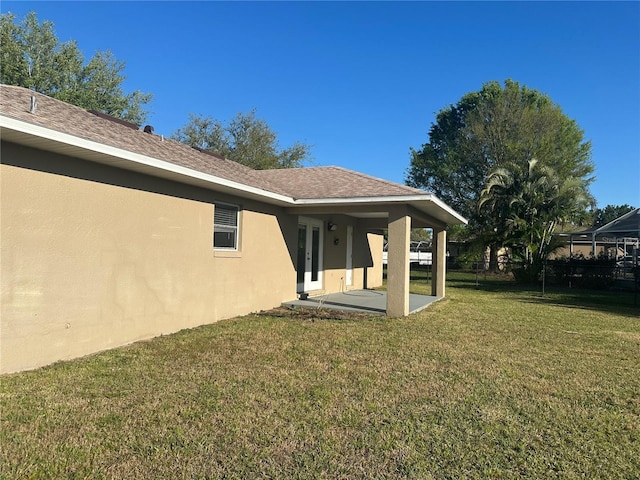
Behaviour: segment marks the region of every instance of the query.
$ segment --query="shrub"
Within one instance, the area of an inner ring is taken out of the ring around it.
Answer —
[[[613,283],[615,278],[616,260],[602,255],[595,257],[585,257],[581,255],[558,258],[547,262],[549,274],[548,278],[556,284],[561,285],[581,288],[602,289],[608,289]]]
[[[540,275],[541,273],[538,267],[524,262],[512,262],[510,265],[510,269],[513,274],[514,278],[518,283],[525,284],[534,284],[540,282]]]

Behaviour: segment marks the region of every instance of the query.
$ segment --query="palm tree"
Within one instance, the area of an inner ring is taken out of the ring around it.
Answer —
[[[523,259],[521,275],[530,280],[536,280],[548,255],[553,251],[552,236],[558,226],[585,219],[587,212],[587,207],[593,203],[585,182],[577,177],[562,177],[551,167],[533,158],[525,163],[510,162],[494,169],[489,175],[480,196],[478,209],[492,220],[494,227],[494,241],[510,248],[514,256]]]

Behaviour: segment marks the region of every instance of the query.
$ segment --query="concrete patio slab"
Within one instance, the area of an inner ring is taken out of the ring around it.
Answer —
[[[344,292],[309,297],[304,300],[299,299],[282,304],[289,307],[320,308],[334,309],[346,311],[364,312],[381,315],[386,314],[387,296],[387,292],[383,291],[369,290],[353,290]],[[442,297],[413,294],[409,294],[409,309],[410,313],[415,313],[425,308],[431,304],[441,299]]]

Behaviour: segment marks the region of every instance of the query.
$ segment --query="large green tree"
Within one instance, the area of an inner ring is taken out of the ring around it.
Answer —
[[[281,150],[276,134],[263,119],[257,118],[255,109],[248,113],[239,113],[232,119],[226,123],[208,116],[190,114],[188,123],[173,134],[172,138],[197,148],[210,151],[255,169],[270,169],[300,167],[304,161],[310,160],[310,146],[299,142]]]
[[[411,161],[406,177],[406,183],[411,186],[425,189],[435,194],[449,205],[469,219],[471,219],[476,209],[478,197],[489,169],[487,162],[475,150],[475,145],[466,138],[464,132],[468,115],[476,108],[480,94],[476,92],[465,95],[456,105],[451,105],[438,113],[429,131],[429,142],[423,145],[420,150],[411,149]]]
[[[0,14],[0,83],[22,86],[84,108],[96,110],[140,125],[145,121],[148,114],[144,107],[151,101],[152,95],[140,92],[125,93],[121,87],[125,78],[123,74],[125,63],[116,59],[111,52],[98,52],[85,63],[84,58],[75,41],[61,43],[55,34],[53,22],[47,21],[39,22],[35,12],[30,12],[19,24],[12,13]]]
[[[490,179],[505,178],[508,172],[515,183],[523,187],[530,173],[553,181],[554,188],[542,190],[543,194],[532,196],[526,202],[541,202],[547,206],[530,207],[534,210],[552,209],[553,201],[560,205],[560,197],[554,194],[561,186],[570,184],[591,202],[589,187],[593,170],[590,142],[584,140],[583,131],[546,95],[508,79],[503,85],[495,81],[484,84],[480,91],[467,94],[456,104],[448,107],[439,112],[429,132],[429,141],[419,150],[412,150],[410,166],[405,180],[409,185],[430,190],[470,219],[469,236],[491,247],[493,269],[497,263],[495,253],[499,247],[523,241],[523,237],[532,238],[522,232],[522,228],[537,229],[533,223],[515,230],[506,228],[505,219],[510,216],[521,216],[521,212],[506,212],[507,208],[520,209],[520,202],[491,201],[491,196],[503,193],[498,187],[488,188]],[[584,221],[586,205],[579,203],[580,207],[553,223],[553,229],[559,224]]]

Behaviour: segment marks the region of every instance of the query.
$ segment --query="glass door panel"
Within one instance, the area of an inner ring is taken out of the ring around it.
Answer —
[[[299,223],[298,228],[298,238],[297,261],[297,292],[304,292],[304,282],[306,266],[306,250],[307,226]]]
[[[304,292],[322,289],[323,233],[323,222],[319,220],[303,217],[299,217],[298,234],[297,271],[297,284],[298,292]]]
[[[320,228],[314,226],[312,229],[311,248],[311,282],[317,282],[319,277],[319,266],[320,244]]]

